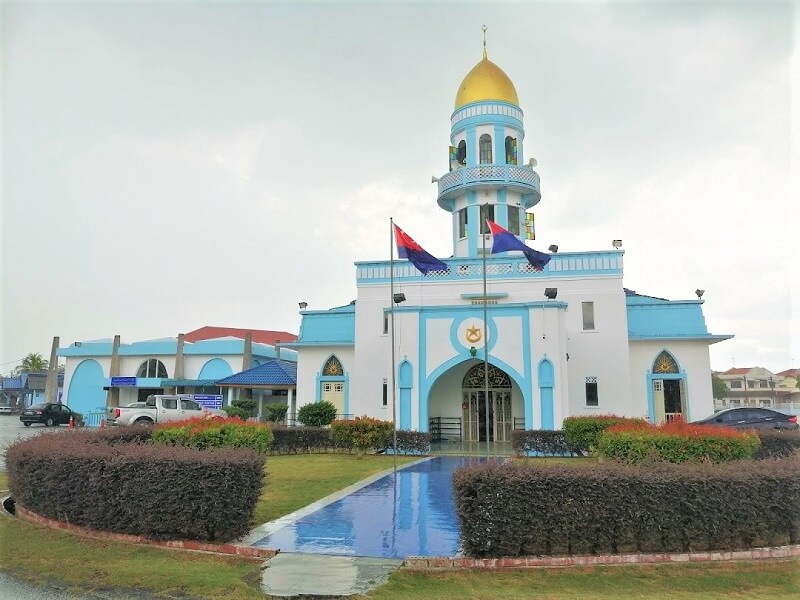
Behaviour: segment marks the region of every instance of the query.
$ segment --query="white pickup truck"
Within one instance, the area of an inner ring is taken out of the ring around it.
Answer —
[[[126,407],[110,408],[107,423],[114,426],[141,425],[148,425],[168,421],[180,420],[209,415],[220,418],[227,418],[227,414],[220,410],[205,408],[193,400],[191,395],[149,395],[144,404],[138,402]]]

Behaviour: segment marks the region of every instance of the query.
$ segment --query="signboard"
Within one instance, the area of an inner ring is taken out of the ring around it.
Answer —
[[[222,395],[201,395],[197,394],[193,396],[193,400],[205,408],[210,409],[222,410],[222,402],[223,398]]]
[[[137,378],[135,377],[111,377],[111,387],[135,387]]]

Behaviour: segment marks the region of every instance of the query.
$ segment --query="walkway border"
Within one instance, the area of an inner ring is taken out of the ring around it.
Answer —
[[[412,570],[497,569],[545,567],[585,566],[631,564],[655,564],[697,562],[710,562],[791,558],[800,556],[800,544],[783,546],[756,548],[732,551],[711,551],[680,553],[653,553],[553,556],[508,557],[500,558],[430,557],[408,557],[402,562],[401,568]]]
[[[111,541],[196,552],[226,556],[235,556],[243,559],[261,562],[278,554],[278,550],[238,545],[229,543],[219,544],[187,540],[153,540],[143,536],[95,530],[45,517],[33,512],[17,503],[15,509],[16,515],[29,522],[55,529],[65,530],[82,537],[106,541]]]

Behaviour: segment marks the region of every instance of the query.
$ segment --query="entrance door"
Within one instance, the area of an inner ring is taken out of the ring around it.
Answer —
[[[323,382],[321,385],[321,389],[320,400],[332,403],[337,408],[337,418],[343,418],[344,408],[344,382]]]
[[[682,407],[682,396],[681,391],[682,385],[682,380],[664,380],[663,385],[663,389],[664,417],[666,421],[671,421],[678,416],[682,416],[683,412]]]
[[[493,442],[510,441],[513,426],[511,380],[505,372],[491,365],[488,372],[488,404],[486,400],[486,382],[482,362],[469,370],[462,383],[462,404],[463,440],[468,441]],[[488,411],[488,430],[487,427],[487,409]]]

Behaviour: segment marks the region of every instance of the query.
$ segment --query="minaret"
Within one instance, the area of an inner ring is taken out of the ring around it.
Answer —
[[[509,77],[487,57],[484,25],[484,47],[482,60],[467,74],[459,86],[451,119],[449,171],[438,180],[438,206],[452,214],[453,242],[454,257],[479,257],[482,250],[481,233],[489,235],[480,213],[481,205],[488,204],[488,218],[519,236],[524,230],[525,211],[540,201],[539,176],[533,169],[534,160],[525,166],[523,159],[523,115],[515,88]],[[487,247],[492,245],[487,237]]]

